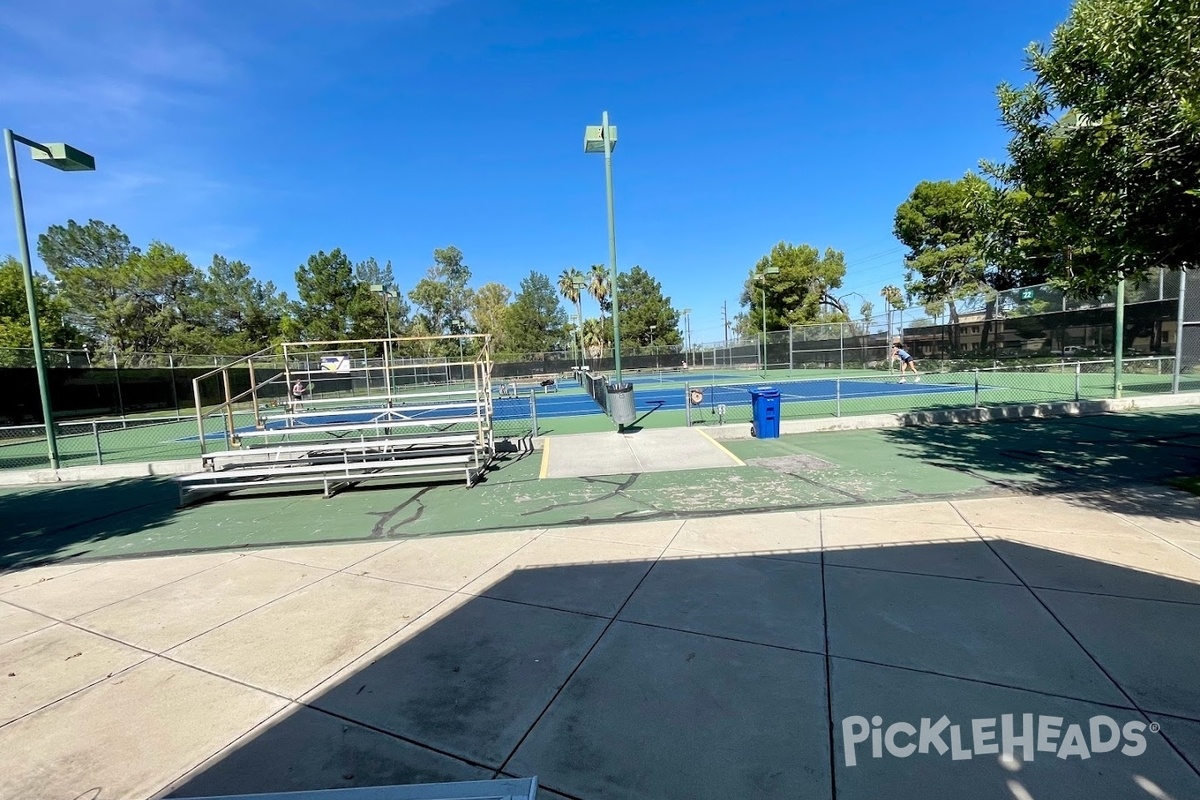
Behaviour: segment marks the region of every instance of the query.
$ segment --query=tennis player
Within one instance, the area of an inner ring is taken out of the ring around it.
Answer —
[[[914,383],[920,383],[920,375],[916,367],[915,359],[902,347],[900,343],[893,343],[893,357],[900,360],[900,369],[901,375],[899,383],[907,383],[906,378],[904,376],[906,369],[910,369],[914,375]]]

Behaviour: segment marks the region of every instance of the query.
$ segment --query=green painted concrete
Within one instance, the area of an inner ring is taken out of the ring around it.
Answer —
[[[103,558],[171,552],[319,542],[430,536],[496,529],[522,529],[640,519],[676,519],[717,514],[981,496],[1009,491],[1107,492],[1117,499],[1142,487],[1194,476],[1200,453],[1200,410],[1182,410],[1069,419],[793,435],[774,440],[741,440],[724,443],[747,467],[599,477],[539,480],[541,453],[505,457],[481,484],[469,490],[457,483],[432,486],[357,488],[324,500],[317,492],[247,495],[178,508],[175,484],[160,478],[0,490],[0,568],[77,558]]]

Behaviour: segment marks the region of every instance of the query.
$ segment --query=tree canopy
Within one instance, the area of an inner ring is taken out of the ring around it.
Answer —
[[[504,313],[503,328],[505,349],[520,353],[538,353],[560,349],[566,341],[564,329],[567,322],[567,316],[560,304],[557,292],[549,277],[537,271],[532,271],[522,280],[513,300]]]
[[[0,260],[0,348],[27,348],[32,346],[32,336],[30,327],[23,269],[19,261],[11,256]],[[77,347],[81,342],[81,335],[67,320],[68,305],[52,283],[45,275],[35,274],[33,283],[36,308],[39,320],[43,347],[66,348]]]
[[[740,299],[747,312],[738,316],[738,323],[743,332],[754,332],[762,329],[762,291],[765,281],[767,326],[771,330],[783,329],[791,325],[822,321],[822,317],[835,312],[845,315],[846,310],[830,290],[841,287],[846,268],[844,254],[828,247],[823,254],[810,245],[794,245],[781,241],[752,268],[744,284]],[[779,269],[778,274],[767,274],[773,268]]]
[[[679,327],[680,313],[672,307],[670,298],[663,295],[661,283],[640,266],[634,266],[629,271],[618,273],[618,291],[620,306],[621,337],[623,345],[645,347],[652,343],[656,346],[677,346],[683,341]]]
[[[1121,274],[1136,279],[1155,267],[1175,268],[1200,264],[1200,36],[1200,12],[1194,0],[1077,0],[1068,19],[1054,31],[1049,46],[1034,43],[1027,49],[1027,64],[1035,79],[1020,89],[1002,83],[998,91],[1002,122],[1011,135],[1007,163],[986,167],[1005,184],[1027,192],[1021,215],[1059,257],[1049,265],[1052,275],[1078,293],[1097,294],[1108,290]]]

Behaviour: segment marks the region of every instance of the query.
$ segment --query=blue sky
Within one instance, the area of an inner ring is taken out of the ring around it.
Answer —
[[[894,209],[921,179],[956,179],[985,158],[1003,158],[1006,137],[997,122],[995,87],[1002,80],[1025,83],[1023,49],[1032,40],[1044,41],[1070,10],[1068,0],[808,2],[419,0],[106,1],[57,3],[53,14],[0,14],[0,125],[39,140],[69,142],[96,155],[98,172],[66,174],[39,167],[22,154],[22,175],[31,236],[70,218],[97,218],[120,226],[141,246],[157,238],[185,251],[203,268],[215,253],[243,260],[294,296],[293,271],[312,252],[340,247],[354,259],[391,260],[405,292],[427,270],[434,248],[454,244],[464,252],[477,286],[494,279],[513,287],[532,269],[555,276],[564,268],[608,261],[603,158],[582,152],[583,128],[608,111],[621,136],[614,161],[619,269],[640,264],[658,278],[677,308],[691,307],[694,341],[720,340],[722,301],[734,315],[742,282],[753,264],[779,240],[843,250],[849,263],[844,288],[876,299],[881,284],[902,281],[902,249],[891,234]],[[10,210],[0,224],[0,255],[17,251]]]

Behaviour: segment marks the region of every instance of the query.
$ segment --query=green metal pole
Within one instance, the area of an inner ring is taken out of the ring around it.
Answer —
[[[1122,378],[1124,331],[1124,310],[1126,281],[1123,275],[1117,283],[1116,302],[1116,313],[1114,339],[1114,397],[1120,400],[1122,393]]]
[[[609,237],[609,248],[611,271],[612,313],[614,337],[615,383],[621,383],[621,363],[617,267],[616,255],[615,218],[612,175],[611,131],[610,133],[607,110],[602,113],[602,128],[604,145]]]
[[[38,319],[30,253],[28,243],[13,132],[5,128],[4,135],[12,192],[18,239],[18,247],[23,269],[26,296],[39,390],[46,435],[50,467],[57,470],[60,464],[49,394],[47,377]]]
[[[578,346],[579,358],[579,366],[581,370],[586,361],[583,338],[583,325],[581,299],[582,287],[575,287],[578,293],[576,298],[578,328],[576,337]]]
[[[762,374],[765,379],[767,368],[766,364],[767,358],[767,339],[766,312],[765,289],[765,277],[764,275],[762,290],[762,327],[763,331],[762,336]]]

